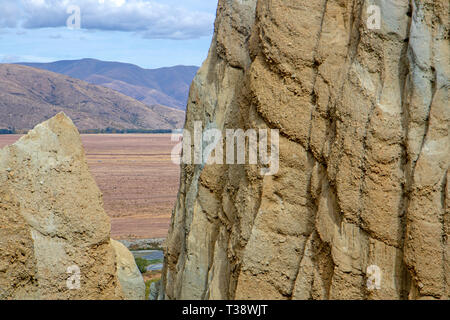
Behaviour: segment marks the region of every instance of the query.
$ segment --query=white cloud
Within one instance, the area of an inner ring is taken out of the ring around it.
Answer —
[[[43,62],[41,63],[51,62],[56,60],[58,59],[53,58],[49,58],[36,56],[28,55],[6,55],[0,54],[0,63],[9,63],[30,62]]]
[[[80,7],[81,15],[81,28],[91,30],[121,31],[139,33],[145,38],[172,39],[189,39],[212,35],[214,16],[211,12],[189,10],[178,5],[172,6],[151,0],[27,0],[13,1],[7,0],[0,0],[0,27],[21,27],[26,29],[64,27],[68,17],[67,8],[71,5],[76,5]],[[185,6],[189,5],[189,1],[181,1]]]

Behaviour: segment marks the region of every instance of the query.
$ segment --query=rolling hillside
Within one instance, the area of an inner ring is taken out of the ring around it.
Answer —
[[[58,61],[50,63],[20,63],[20,64],[50,71],[66,75],[95,84],[111,88],[144,103],[148,105],[155,104],[160,104],[179,109],[184,110],[187,102],[190,85],[199,67],[191,66],[179,66],[155,69],[144,69],[132,64],[113,62],[109,62],[92,59],[83,59],[81,60],[72,60]]]
[[[6,64],[0,64],[0,129],[13,129],[20,131],[31,129],[37,124],[63,111],[70,117],[81,131],[96,129],[103,130],[107,128],[124,129],[143,129],[150,130],[179,128],[183,126],[185,116],[183,111],[159,105],[152,105],[148,106],[132,98],[111,89],[55,73],[26,66]]]

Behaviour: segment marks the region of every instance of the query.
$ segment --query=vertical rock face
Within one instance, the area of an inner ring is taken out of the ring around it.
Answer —
[[[37,126],[13,145],[0,150],[0,299],[123,299],[123,293],[117,278],[115,253],[110,242],[110,221],[103,208],[101,193],[89,172],[79,134],[71,120],[62,113]]]
[[[388,299],[449,298],[450,265],[449,258],[449,137],[450,109],[448,105],[449,68],[448,1],[416,0],[371,1],[331,0],[296,1],[292,0],[219,0],[214,36],[208,57],[193,82],[188,105],[186,129],[193,131],[195,121],[201,121],[204,129],[280,129],[280,169],[274,176],[260,176],[259,165],[182,165],[181,185],[168,239],[165,266],[159,298],[177,299]],[[371,28],[373,4],[381,10],[380,28]]]

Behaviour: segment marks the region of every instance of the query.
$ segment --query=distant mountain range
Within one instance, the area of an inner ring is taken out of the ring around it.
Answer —
[[[115,62],[109,62],[92,59],[83,59],[81,60],[72,60],[58,61],[50,63],[17,63],[19,64],[46,70],[66,75],[94,84],[100,85],[111,88],[135,99],[145,104],[150,105],[159,104],[179,109],[184,111],[186,106],[190,85],[198,69],[196,66],[178,66],[155,69],[144,69],[138,66],[132,64]]]
[[[145,104],[112,89],[97,85],[56,73],[27,66],[7,64],[0,64],[0,129],[13,129],[21,131],[31,129],[37,124],[63,111],[70,117],[81,131],[96,129],[103,130],[112,129],[170,129],[183,127],[185,116],[184,111],[152,103]],[[50,69],[56,69],[80,77],[84,77],[90,74],[92,79],[99,79],[100,75],[108,75],[108,80],[116,77],[134,84],[142,84],[151,85],[151,78],[145,70],[131,65],[103,63],[91,60],[83,60],[78,63],[60,62],[40,66],[46,66]],[[189,76],[175,76],[171,86],[170,76],[176,70],[170,70],[165,74],[160,69],[152,75],[157,78],[156,74],[161,74],[159,81],[159,88],[165,83],[164,90],[171,93],[178,99],[183,99],[185,87],[177,89],[177,83],[187,83]],[[135,85],[140,88],[144,87]]]

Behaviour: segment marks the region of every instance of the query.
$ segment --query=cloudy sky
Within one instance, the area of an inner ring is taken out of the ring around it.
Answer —
[[[59,60],[87,58],[94,58],[102,60],[128,62],[147,68],[152,68],[177,65],[200,65],[206,57],[212,36],[217,0],[211,0],[5,0],[0,0],[0,62],[49,62]]]

